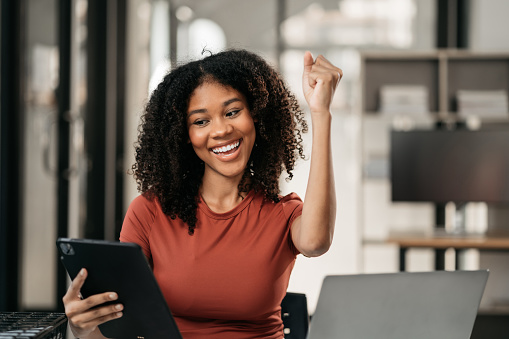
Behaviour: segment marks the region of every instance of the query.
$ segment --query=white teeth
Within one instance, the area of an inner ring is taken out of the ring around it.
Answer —
[[[215,147],[212,151],[217,154],[220,153],[229,151],[239,146],[240,142],[238,141],[232,144],[216,148]]]

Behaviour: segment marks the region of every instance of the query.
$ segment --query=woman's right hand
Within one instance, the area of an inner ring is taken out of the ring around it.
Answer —
[[[97,326],[113,319],[121,318],[122,314],[123,304],[115,304],[98,307],[97,306],[107,302],[117,300],[118,296],[115,292],[107,292],[90,296],[84,299],[81,298],[80,290],[84,283],[87,276],[87,269],[82,269],[72,282],[67,292],[63,298],[64,307],[69,322],[70,328],[76,338],[103,338]]]

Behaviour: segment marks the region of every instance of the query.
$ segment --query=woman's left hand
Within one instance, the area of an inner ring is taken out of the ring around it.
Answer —
[[[307,51],[304,56],[303,89],[304,95],[312,113],[325,112],[330,112],[330,107],[335,90],[343,74],[342,70],[332,64],[324,57],[320,54],[314,61],[311,52]]]

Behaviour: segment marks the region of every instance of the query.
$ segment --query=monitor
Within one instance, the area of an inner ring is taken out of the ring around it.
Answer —
[[[390,143],[391,151],[391,170],[392,201],[448,203],[483,202],[498,204],[509,204],[509,128],[494,128],[477,130],[457,129],[452,130],[440,129],[400,131],[391,131]]]

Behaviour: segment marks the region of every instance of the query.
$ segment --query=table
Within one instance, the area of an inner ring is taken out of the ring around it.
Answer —
[[[459,268],[458,256],[459,252],[470,249],[476,249],[480,251],[509,252],[509,235],[505,234],[499,235],[458,235],[436,234],[390,234],[386,242],[392,243],[399,246],[399,267],[400,271],[405,271],[406,267],[406,255],[409,248],[426,248],[435,250],[435,270],[445,270],[445,251],[448,249],[454,249],[456,256],[455,270]],[[508,316],[507,309],[505,306],[503,309],[494,311],[489,308],[481,311],[476,319],[471,338],[508,338],[507,324]]]
[[[448,235],[432,234],[428,235],[420,234],[392,234],[388,237],[387,242],[397,244],[399,248],[399,267],[400,271],[405,271],[406,267],[406,254],[408,249],[413,248],[429,248],[435,250],[435,270],[445,270],[445,251],[450,248],[454,250],[456,254],[456,258],[455,269],[459,268],[458,255],[460,252],[468,249],[476,249],[482,251],[486,251],[509,252],[509,236],[506,234],[498,236],[494,235]]]

